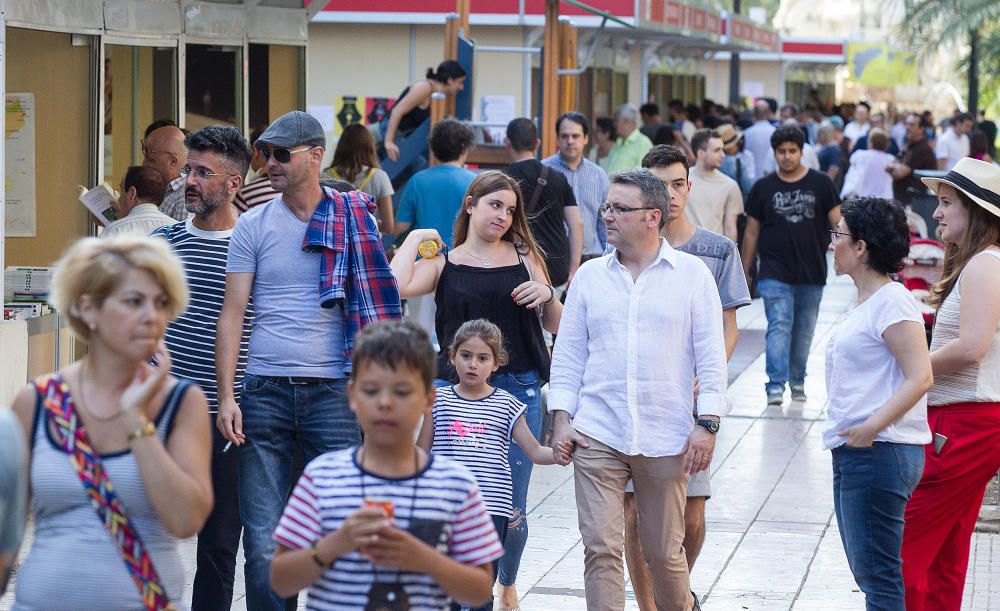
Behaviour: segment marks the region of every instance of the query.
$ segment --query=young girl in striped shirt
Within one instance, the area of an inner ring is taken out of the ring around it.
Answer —
[[[489,376],[507,362],[501,330],[486,319],[476,319],[465,323],[459,328],[449,349],[451,362],[457,370],[460,381],[457,385],[437,388],[431,419],[425,418],[418,441],[420,447],[456,460],[472,472],[480,486],[485,504],[496,528],[500,541],[504,541],[508,522],[513,512],[511,471],[507,455],[512,437],[535,465],[555,465],[559,450],[541,445],[529,429],[524,416],[526,405],[505,390],[488,385]],[[492,603],[488,603],[483,609],[492,609]]]

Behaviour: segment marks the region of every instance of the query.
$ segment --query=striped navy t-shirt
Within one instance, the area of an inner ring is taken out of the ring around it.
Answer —
[[[361,469],[357,462],[358,447],[323,454],[308,464],[288,501],[273,537],[276,542],[291,550],[306,549],[315,540],[342,527],[345,520],[362,506],[363,497],[393,502],[395,524],[455,561],[472,566],[487,564],[503,555],[503,551],[491,519],[486,511],[475,479],[468,470],[448,458],[431,454],[427,464],[417,475],[399,479],[384,478]],[[449,598],[429,575],[373,566],[368,558],[355,551],[338,558],[308,590],[307,610],[365,610],[372,583],[402,584],[412,610],[448,610]]]
[[[505,390],[497,388],[487,397],[477,400],[466,399],[458,394],[455,385],[437,389],[432,415],[434,428],[433,451],[435,455],[450,457],[458,461],[473,473],[481,489],[488,512],[492,515],[509,518],[513,515],[512,492],[512,478],[508,458],[508,453],[514,425],[526,410],[526,405]]]
[[[217,397],[215,349],[216,330],[224,299],[227,256],[232,230],[220,231],[207,231],[196,228],[190,220],[158,228],[151,235],[165,238],[184,266],[190,296],[187,309],[167,327],[165,341],[172,359],[172,372],[176,377],[190,380],[198,384],[204,392],[211,412],[218,410]],[[253,311],[251,302],[245,314],[235,378],[234,393],[238,402],[246,366]]]

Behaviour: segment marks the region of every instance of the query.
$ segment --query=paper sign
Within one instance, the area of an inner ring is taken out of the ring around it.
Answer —
[[[336,119],[333,105],[307,105],[307,113],[316,118],[320,123],[325,132],[330,133],[334,131]]]

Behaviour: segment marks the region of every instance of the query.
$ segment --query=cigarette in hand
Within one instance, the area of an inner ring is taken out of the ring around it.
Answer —
[[[224,448],[222,452],[225,453],[229,451],[233,444],[233,442],[232,441],[228,441]]]

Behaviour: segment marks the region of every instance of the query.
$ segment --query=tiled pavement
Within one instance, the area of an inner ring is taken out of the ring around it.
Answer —
[[[848,278],[833,279],[825,292],[809,365],[806,402],[767,408],[763,392],[764,376],[763,354],[753,355],[761,349],[761,332],[766,326],[760,300],[737,314],[745,340],[738,354],[750,362],[729,387],[733,410],[720,431],[713,469],[714,496],[707,505],[708,536],[692,577],[693,588],[702,598],[705,611],[778,610],[826,611],[864,609],[864,598],[853,581],[840,542],[832,506],[830,457],[821,444],[823,409],[826,397],[823,379],[824,349],[827,337],[854,299],[854,290]],[[571,469],[557,467],[535,468],[529,495],[530,536],[520,571],[519,587],[524,611],[572,611],[586,608],[583,592],[583,553],[577,526]],[[1000,609],[1000,535],[975,534],[963,609]],[[184,543],[184,557],[190,569],[188,588],[193,577],[194,543]],[[237,576],[237,597],[233,609],[245,609],[241,570]],[[0,601],[0,610],[10,608],[10,594]],[[638,609],[629,591],[626,609]]]

